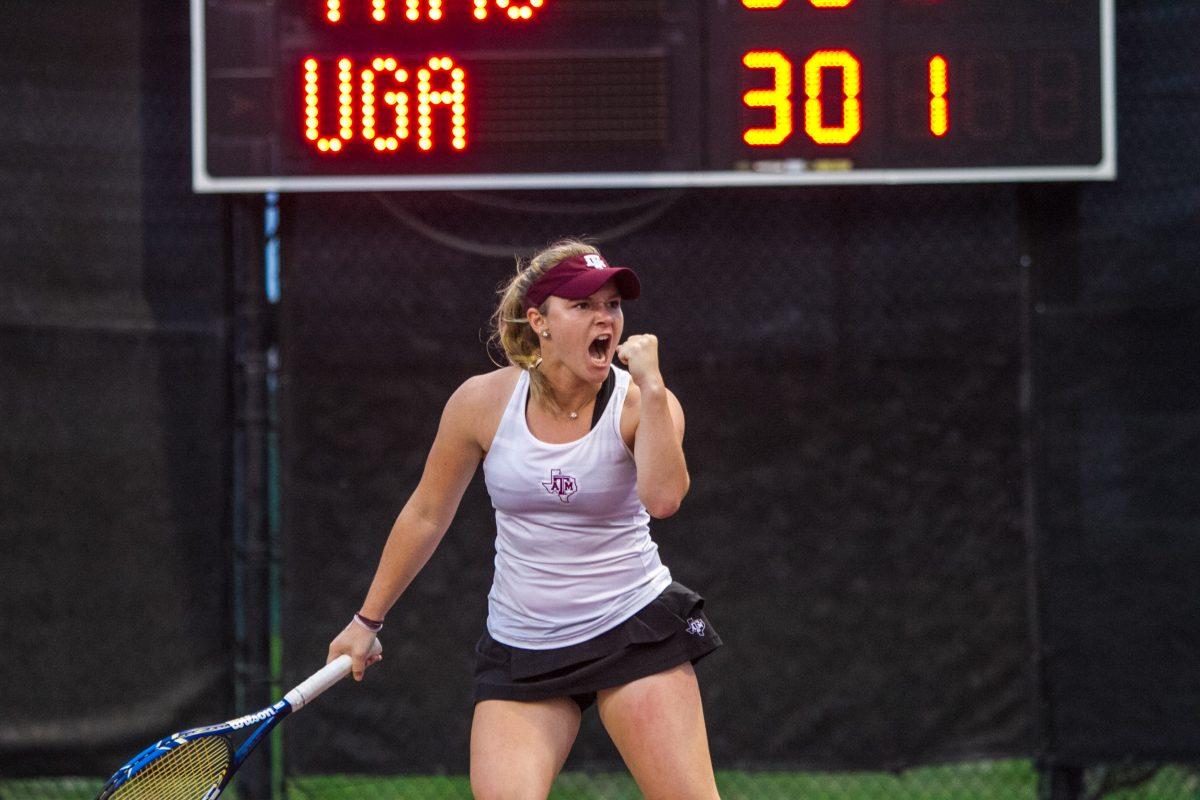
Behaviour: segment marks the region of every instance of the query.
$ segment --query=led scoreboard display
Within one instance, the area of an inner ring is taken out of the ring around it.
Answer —
[[[198,191],[534,188],[1112,179],[1115,175],[1113,0],[192,0],[194,184]]]

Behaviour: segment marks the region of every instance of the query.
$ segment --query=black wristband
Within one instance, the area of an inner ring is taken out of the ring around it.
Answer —
[[[373,620],[357,612],[354,615],[354,620],[373,633],[378,633],[383,627],[383,620]]]

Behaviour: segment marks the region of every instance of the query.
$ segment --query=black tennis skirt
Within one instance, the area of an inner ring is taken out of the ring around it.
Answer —
[[[474,702],[491,699],[535,701],[570,696],[583,710],[595,703],[597,690],[619,686],[688,662],[695,663],[722,645],[722,641],[704,613],[702,596],[675,581],[654,600],[618,626],[582,643],[560,648],[536,650],[514,647],[495,641],[486,630],[476,645],[476,663],[474,683]]]

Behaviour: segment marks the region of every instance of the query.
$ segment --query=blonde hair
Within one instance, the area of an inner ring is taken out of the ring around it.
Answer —
[[[492,332],[487,344],[497,346],[505,355],[509,363],[529,372],[531,388],[534,398],[556,411],[562,411],[544,374],[537,368],[542,360],[540,339],[529,324],[525,311],[525,301],[528,290],[546,271],[567,258],[600,253],[595,247],[579,240],[565,239],[554,243],[531,257],[527,262],[518,258],[516,272],[498,291],[500,299],[491,319]],[[538,309],[543,315],[548,311],[548,299]]]

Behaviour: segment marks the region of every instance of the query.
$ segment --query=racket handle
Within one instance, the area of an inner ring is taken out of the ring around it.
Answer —
[[[339,656],[291,690],[284,697],[295,712],[350,674],[353,662],[349,655],[344,654]],[[377,638],[372,644],[370,655],[376,655],[383,649]]]

